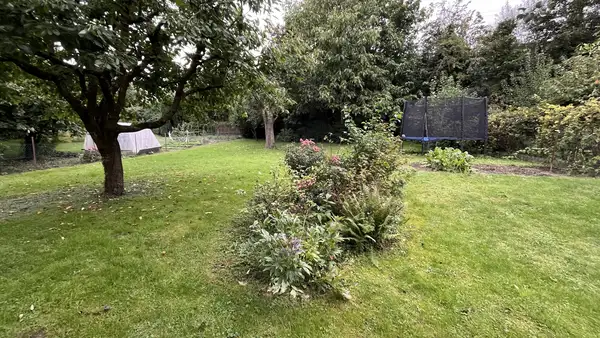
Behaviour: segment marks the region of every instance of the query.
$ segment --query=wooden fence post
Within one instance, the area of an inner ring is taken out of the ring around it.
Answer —
[[[34,137],[32,136],[31,136],[33,157],[33,161],[34,165],[37,165],[36,153]]]

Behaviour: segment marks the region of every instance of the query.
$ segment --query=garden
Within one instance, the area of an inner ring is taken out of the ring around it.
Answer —
[[[280,175],[286,155],[285,149],[265,150],[260,142],[241,140],[180,151],[125,159],[128,195],[112,201],[99,198],[103,173],[99,163],[4,176],[0,182],[1,201],[0,252],[4,258],[0,263],[0,336],[92,337],[172,336],[241,337],[438,336],[497,335],[528,336],[595,336],[599,322],[597,226],[600,183],[596,179],[561,176],[526,176],[417,170],[401,192],[402,217],[391,242],[364,252],[355,242],[343,242],[335,258],[336,283],[314,283],[299,296],[275,295],[263,265],[246,265],[234,243],[268,243],[252,231],[240,237],[240,211],[257,205],[260,194],[280,182],[283,188],[297,188]],[[475,157],[472,165],[529,166],[526,162]],[[274,229],[299,230],[291,215],[259,226]],[[323,224],[312,220],[306,232],[294,233],[308,252],[306,239]],[[348,161],[338,146],[317,144],[330,162],[335,154]],[[28,207],[11,215],[6,208],[13,201]],[[422,156],[408,155],[406,161],[425,162]],[[279,174],[280,181],[274,181],[270,170]],[[261,244],[252,248],[263,250],[272,248]],[[317,193],[319,188],[311,186],[307,193]]]
[[[600,4],[597,0],[508,2],[501,8],[493,2],[393,0],[277,1],[252,0],[24,1],[0,3],[0,219],[0,336],[26,338],[77,337],[532,337],[596,337],[600,323],[600,89]]]

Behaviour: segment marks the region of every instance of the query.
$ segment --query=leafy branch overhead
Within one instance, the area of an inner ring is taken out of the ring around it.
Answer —
[[[0,24],[0,61],[11,62],[27,73],[53,83],[57,90],[87,126],[93,126],[101,120],[115,121],[111,125],[119,131],[130,131],[160,126],[170,119],[186,96],[222,87],[227,75],[226,69],[241,65],[251,57],[247,52],[257,41],[251,33],[252,27],[244,19],[242,4],[226,1],[178,1],[174,4],[162,1],[119,2],[107,1],[81,2],[72,0],[39,2],[31,0],[2,5],[3,15]],[[126,93],[133,84],[152,93],[159,89],[174,92],[173,100],[160,119],[125,128],[115,124],[125,105]],[[258,7],[260,1],[248,1],[250,7]]]
[[[121,195],[123,191],[123,173],[120,149],[117,139],[119,133],[159,127],[171,120],[186,97],[222,88],[236,72],[248,70],[254,62],[250,51],[258,46],[257,24],[248,19],[247,11],[260,11],[263,0],[210,0],[206,1],[192,0],[163,1],[159,0],[119,1],[105,0],[89,1],[67,0],[53,1],[25,0],[12,3],[3,2],[0,7],[3,14],[0,20],[0,62],[12,63],[22,71],[54,85],[55,89],[81,120],[95,142],[102,157],[105,174],[105,192],[110,195]],[[126,106],[128,89],[136,88],[136,93],[155,98],[169,92],[171,99],[165,106],[160,117],[150,121],[137,122],[130,126],[118,125]]]

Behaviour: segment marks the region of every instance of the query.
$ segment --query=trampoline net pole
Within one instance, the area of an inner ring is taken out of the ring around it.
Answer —
[[[461,132],[460,147],[461,151],[463,150],[464,138],[464,123],[465,125],[464,110],[465,107],[464,102],[464,96],[461,96]]]

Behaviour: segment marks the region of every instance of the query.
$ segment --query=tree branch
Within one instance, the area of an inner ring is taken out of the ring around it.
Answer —
[[[161,47],[159,37],[161,30],[165,23],[163,22],[159,22],[148,37],[151,44],[151,49],[150,54],[144,57],[140,64],[135,66],[131,72],[123,74],[119,82],[119,91],[116,104],[116,111],[120,113],[125,106],[126,94],[131,83],[135,78],[140,76],[152,61],[153,62],[160,53]]]
[[[223,85],[212,85],[214,86],[200,87],[196,87],[184,92],[184,97],[185,97],[201,92],[209,91],[211,90],[223,88]]]
[[[89,84],[86,94],[86,97],[88,105],[88,111],[92,114],[96,114],[97,106],[98,81],[97,78],[91,78]]]
[[[56,86],[59,93],[69,104],[74,110],[85,122],[87,111],[80,100],[75,97],[67,87],[63,77],[56,73],[44,70],[25,61],[9,57],[0,57],[0,62],[11,62],[27,73],[40,79],[53,82]]]
[[[64,67],[74,72],[83,72],[84,74],[88,74],[97,76],[101,76],[102,72],[96,70],[90,69],[82,69],[76,65],[70,64],[58,58],[52,54],[41,51],[38,51],[33,54],[51,62],[52,64]]]
[[[158,11],[154,11],[154,12],[147,14],[149,15],[143,16],[138,15],[129,19],[128,20],[128,24],[138,24],[142,23],[151,22],[153,18],[160,14]]]
[[[117,132],[134,132],[146,129],[151,129],[160,127],[168,122],[172,118],[179,108],[180,105],[186,94],[185,87],[187,83],[197,71],[198,66],[202,63],[201,59],[203,54],[204,48],[201,46],[197,46],[196,52],[193,56],[189,67],[179,81],[172,104],[169,107],[158,120],[140,123],[129,126],[125,126],[117,125]]]
[[[86,98],[87,90],[87,86],[85,76],[81,71],[76,72],[76,73],[78,77],[80,89],[81,89],[80,100],[81,101],[83,102]]]
[[[53,81],[61,77],[58,74],[44,70],[38,67],[31,64],[18,59],[13,58],[9,57],[0,57],[0,62],[11,62],[27,73],[43,80],[49,81]]]
[[[110,79],[110,73],[106,70],[103,75],[104,76],[98,77],[98,82],[104,98],[107,101],[105,101],[111,108],[114,107],[115,102],[114,99],[113,94],[111,90]]]

